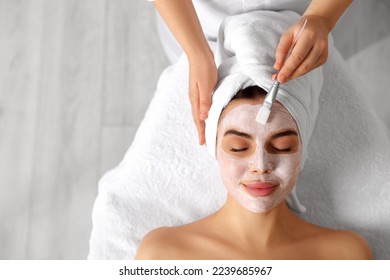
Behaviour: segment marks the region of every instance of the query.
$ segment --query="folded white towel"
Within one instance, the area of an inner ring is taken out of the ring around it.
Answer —
[[[166,69],[160,78],[157,90],[144,119],[129,150],[120,165],[106,174],[99,183],[99,193],[94,205],[93,216],[93,228],[90,241],[89,259],[129,259],[133,258],[140,241],[147,232],[157,227],[176,225],[190,222],[212,213],[221,206],[225,198],[225,191],[219,177],[219,173],[214,161],[207,153],[206,149],[197,145],[197,134],[192,120],[188,96],[188,67],[186,58],[182,57],[178,63]],[[334,51],[323,68],[324,81],[320,101],[320,106],[316,124],[308,149],[309,156],[298,180],[298,194],[302,202],[308,209],[303,217],[311,222],[330,227],[352,229],[364,236],[372,247],[376,258],[383,259],[390,259],[390,173],[388,165],[390,161],[390,142],[388,131],[377,117],[365,98],[364,89],[356,78],[351,73],[338,53]]]

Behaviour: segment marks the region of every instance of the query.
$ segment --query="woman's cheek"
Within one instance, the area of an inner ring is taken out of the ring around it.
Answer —
[[[278,177],[279,177],[283,185],[282,187],[285,188],[291,188],[295,185],[300,169],[300,155],[298,154],[294,154],[292,155],[285,155],[279,156],[278,161],[278,162],[274,171],[274,174]]]
[[[218,161],[219,163],[221,176],[224,183],[226,187],[231,188],[239,186],[240,182],[244,175],[247,169],[247,163],[246,161],[242,159],[238,159],[226,154],[226,153],[222,152]]]

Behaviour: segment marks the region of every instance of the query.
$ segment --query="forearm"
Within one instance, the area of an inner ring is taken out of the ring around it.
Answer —
[[[352,0],[312,0],[311,3],[305,12],[303,16],[319,16],[323,18],[326,22],[327,26],[330,32],[334,28],[338,20],[352,2]]]
[[[183,49],[189,59],[205,56],[211,56],[211,51],[204,35],[198,18],[191,0],[156,0],[154,3],[157,10]]]

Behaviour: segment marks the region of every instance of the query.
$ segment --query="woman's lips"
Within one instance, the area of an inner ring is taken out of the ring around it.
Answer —
[[[261,197],[270,195],[271,194],[274,192],[277,186],[277,184],[269,182],[265,182],[255,181],[257,182],[245,183],[242,184],[245,188],[247,192],[253,196],[261,196]]]

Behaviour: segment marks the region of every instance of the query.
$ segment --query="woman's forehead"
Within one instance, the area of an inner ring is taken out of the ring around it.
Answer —
[[[258,112],[261,106],[261,103],[257,103],[257,104],[252,101],[244,100],[238,100],[233,104],[229,104],[220,121],[220,128],[224,130],[231,127],[244,128],[251,130],[261,131],[262,130],[278,130],[286,128],[291,129],[298,130],[297,126],[295,121],[291,115],[284,106],[277,102],[275,102],[272,108],[268,121],[265,125],[258,123],[255,119]]]

